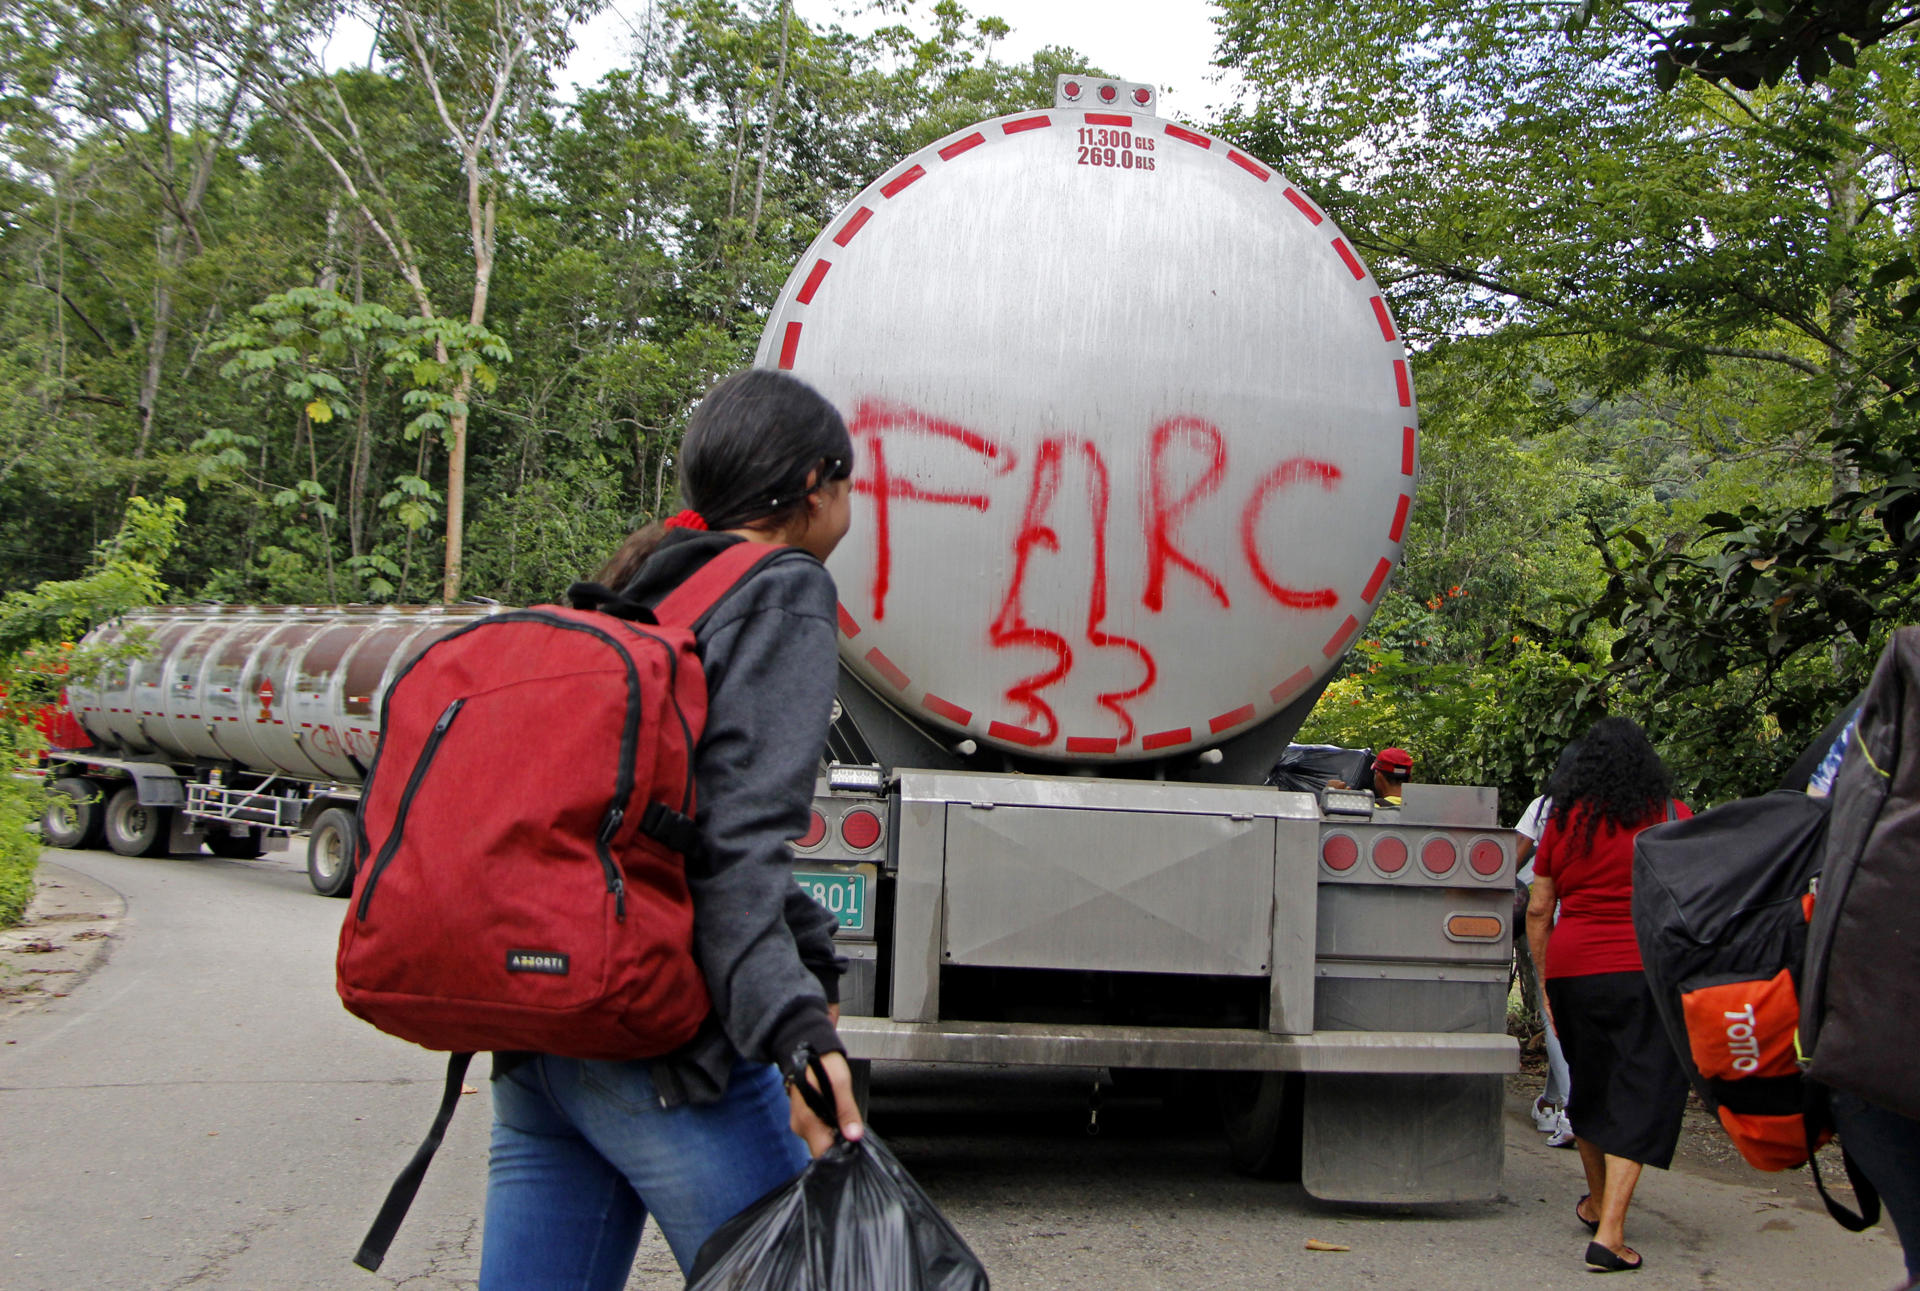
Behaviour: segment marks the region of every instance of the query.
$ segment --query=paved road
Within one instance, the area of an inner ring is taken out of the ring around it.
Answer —
[[[331,991],[332,944],[343,905],[313,896],[292,861],[129,860],[102,853],[50,853],[75,882],[122,895],[127,911],[107,962],[67,997],[0,1024],[0,1288],[21,1291],[79,1288],[368,1288],[384,1283],[426,1291],[474,1285],[487,1115],[484,1092],[463,1109],[381,1276],[365,1274],[347,1262],[385,1186],[423,1131],[435,1100],[442,1060],[379,1035],[342,1012]],[[1292,1186],[1253,1184],[1229,1175],[1218,1140],[1175,1130],[1149,1102],[1108,1102],[1100,1138],[1087,1138],[1084,1079],[1031,1072],[968,1075],[899,1067],[878,1073],[874,1121],[982,1255],[1001,1291],[1096,1288],[1592,1288],[1578,1258],[1586,1239],[1567,1214],[1579,1189],[1573,1154],[1546,1150],[1513,1101],[1505,1194],[1498,1202],[1415,1212],[1323,1206]],[[1898,1247],[1884,1230],[1850,1237],[1813,1209],[1802,1176],[1722,1178],[1681,1170],[1647,1177],[1632,1236],[1649,1261],[1632,1286],[1652,1288],[1888,1288],[1898,1279]],[[630,1285],[650,1291],[681,1286],[663,1246],[649,1238]],[[1346,1253],[1307,1253],[1309,1237],[1351,1246]]]

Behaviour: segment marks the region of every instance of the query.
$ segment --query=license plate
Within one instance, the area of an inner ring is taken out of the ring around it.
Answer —
[[[871,866],[845,869],[795,869],[794,874],[796,881],[805,892],[837,919],[841,934],[864,933],[870,931]]]

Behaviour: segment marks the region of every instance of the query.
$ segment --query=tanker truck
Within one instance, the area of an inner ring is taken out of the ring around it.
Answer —
[[[1419,464],[1418,418],[1405,347],[1379,287],[1335,223],[1282,175],[1221,139],[1158,117],[1152,85],[1066,75],[1051,107],[972,124],[900,161],[832,219],[792,273],[766,323],[756,362],[806,378],[843,409],[856,445],[854,530],[829,562],[840,590],[841,686],[809,830],[794,842],[796,881],[836,915],[845,957],[841,1029],[853,1059],[1056,1066],[1204,1082],[1218,1092],[1235,1165],[1252,1173],[1291,1175],[1324,1200],[1419,1203],[1491,1197],[1500,1186],[1503,1076],[1518,1064],[1505,1024],[1514,857],[1492,789],[1410,783],[1396,807],[1363,790],[1281,791],[1263,782],[1367,622],[1400,557]],[[182,814],[279,795],[267,830],[339,819],[371,754],[383,686],[410,654],[470,611],[276,610],[158,613],[154,657],[74,702],[96,743],[125,751],[113,802],[158,802],[152,758],[169,762]],[[350,880],[351,855],[310,868],[323,891]]]

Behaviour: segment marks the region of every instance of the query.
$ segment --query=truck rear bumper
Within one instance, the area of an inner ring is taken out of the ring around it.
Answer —
[[[1518,1071],[1518,1045],[1505,1034],[1331,1031],[1285,1036],[1256,1030],[964,1022],[910,1023],[875,1017],[842,1016],[838,1028],[852,1058],[894,1061],[1246,1071],[1419,1075],[1496,1075]]]

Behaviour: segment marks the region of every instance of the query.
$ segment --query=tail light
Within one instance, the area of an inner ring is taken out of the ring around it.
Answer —
[[[1328,835],[1322,845],[1322,860],[1328,869],[1337,873],[1344,873],[1354,868],[1359,858],[1359,845],[1352,836],[1345,834]]]
[[[1498,916],[1483,914],[1461,914],[1450,915],[1446,922],[1446,934],[1451,940],[1485,942],[1498,941],[1505,933],[1505,923]]]
[[[826,820],[818,810],[810,811],[809,825],[806,833],[796,840],[794,846],[804,850],[809,850],[819,847],[826,839],[828,830]]]
[[[882,834],[882,826],[878,815],[870,810],[859,808],[847,812],[842,818],[840,824],[841,840],[850,848],[857,851],[863,851],[872,847],[879,841]]]
[[[1371,860],[1374,867],[1382,873],[1390,875],[1399,873],[1407,865],[1409,854],[1405,842],[1399,838],[1391,835],[1385,835],[1376,840],[1371,851]]]
[[[1492,878],[1500,872],[1505,863],[1505,853],[1499,843],[1492,839],[1482,838],[1474,842],[1469,849],[1468,861],[1472,872],[1483,878]]]
[[[1420,855],[1422,867],[1433,877],[1444,876],[1455,868],[1459,858],[1458,849],[1451,839],[1443,837],[1436,837],[1427,840],[1422,846]]]

